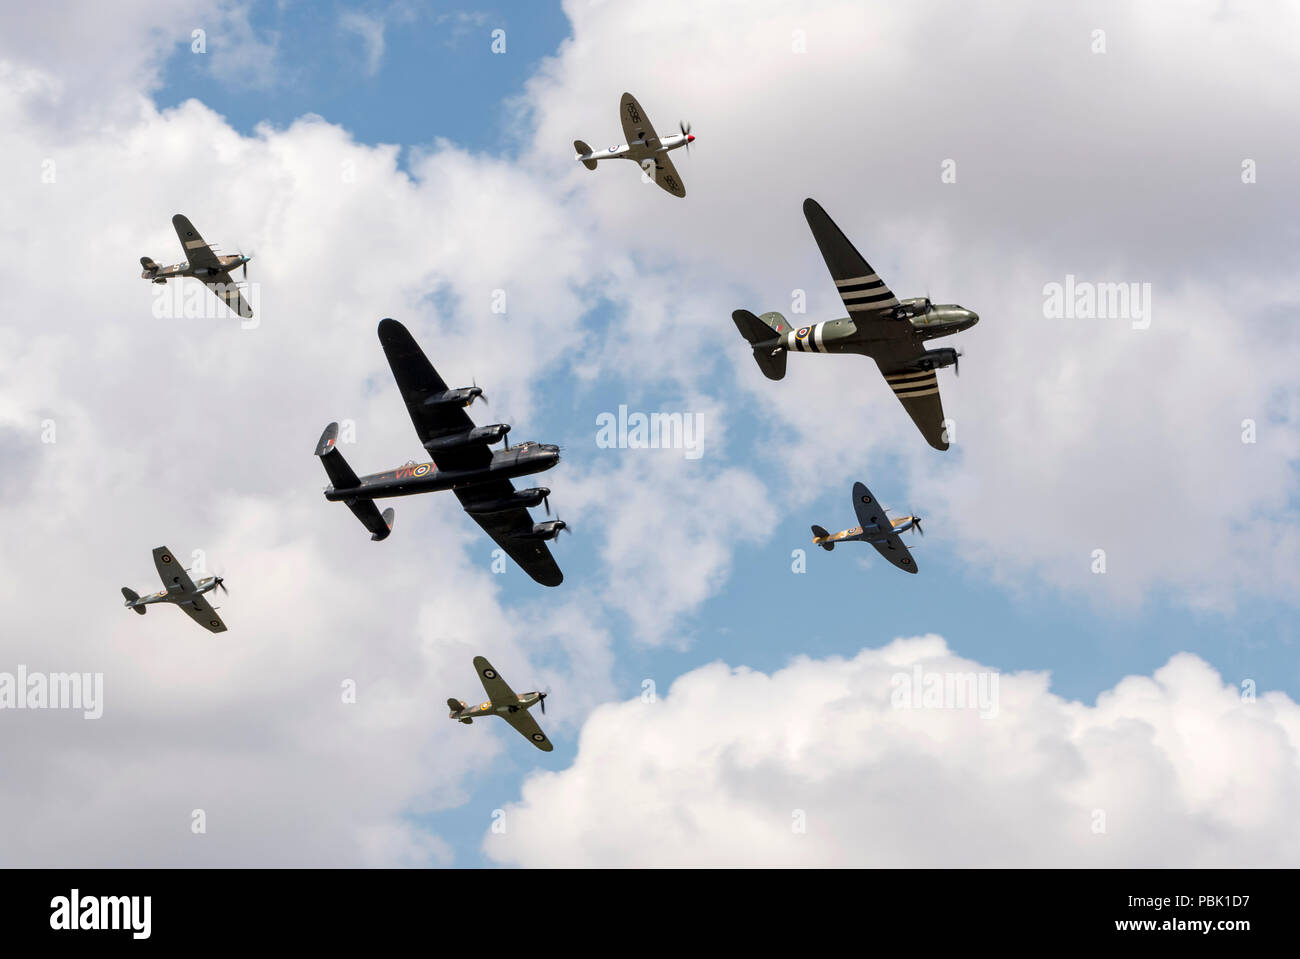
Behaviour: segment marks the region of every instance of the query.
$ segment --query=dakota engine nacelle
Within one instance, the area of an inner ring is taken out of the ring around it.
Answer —
[[[954,365],[958,363],[959,354],[957,350],[950,348],[940,348],[925,351],[919,359],[912,365],[912,369],[919,371],[928,371]]]
[[[475,428],[465,432],[452,434],[431,439],[424,443],[425,449],[432,453],[466,446],[495,443],[504,439],[512,428],[507,424],[495,424]]]
[[[526,539],[547,540],[555,539],[561,531],[567,528],[567,524],[561,520],[553,520],[534,524],[531,530],[518,534],[518,538]]]
[[[901,300],[898,312],[909,317],[920,316],[927,314],[930,310],[932,305],[930,301],[926,296],[921,298],[912,298]]]
[[[534,507],[540,504],[549,496],[550,490],[546,488],[530,488],[516,491],[510,496],[464,504],[465,511],[472,515],[483,515],[502,512],[522,507],[527,508]]]
[[[452,389],[431,394],[422,401],[422,405],[431,407],[446,406],[469,406],[474,400],[483,396],[483,390],[476,386],[468,388]]]

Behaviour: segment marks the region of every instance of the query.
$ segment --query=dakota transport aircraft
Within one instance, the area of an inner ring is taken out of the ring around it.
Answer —
[[[381,320],[378,335],[419,439],[434,460],[418,464],[413,462],[389,471],[358,477],[336,447],[338,423],[329,423],[315,449],[333,485],[325,490],[326,500],[344,502],[372,534],[372,540],[384,540],[392,530],[394,509],[379,510],[374,499],[452,489],[467,513],[539,584],[557,587],[564,579],[545,542],[553,539],[568,526],[560,519],[534,523],[527,509],[544,503],[549,516],[549,488],[514,489],[511,478],[549,470],[559,462],[559,447],[530,441],[510,446],[508,423],[476,427],[464,409],[484,395],[480,387],[449,389],[404,326],[393,319]],[[506,445],[500,450],[490,450],[488,445],[501,441]]]
[[[197,584],[193,582],[172,551],[165,546],[153,549],[153,559],[164,589],[143,597],[127,587],[121,589],[127,607],[142,615],[146,614],[148,605],[159,603],[170,603],[178,606],[195,621],[213,633],[226,632],[226,627],[214,609],[202,598],[203,594],[219,588],[224,592],[228,592],[221,576],[209,576],[201,578]]]
[[[624,93],[620,103],[620,116],[627,142],[594,152],[590,146],[581,140],[575,140],[576,159],[590,170],[596,170],[597,161],[614,158],[632,160],[664,190],[678,197],[685,197],[685,190],[679,175],[668,156],[669,151],[688,146],[696,139],[690,132],[690,124],[679,121],[679,134],[660,139],[647,117],[631,93]]]
[[[169,279],[188,276],[198,278],[238,315],[245,318],[253,317],[252,310],[242,296],[229,271],[241,266],[245,280],[247,276],[247,265],[251,257],[243,254],[217,255],[212,247],[207,244],[184,215],[177,214],[171,219],[188,260],[178,264],[162,267],[147,256],[141,258],[142,278],[164,285]]]
[[[853,505],[860,526],[830,535],[824,527],[812,525],[813,543],[828,551],[833,550],[836,543],[860,541],[870,543],[892,564],[910,573],[917,573],[916,563],[898,534],[913,529],[924,536],[920,517],[911,515],[891,520],[875,498],[863,483],[858,482],[853,485]]]
[[[547,693],[535,691],[517,695],[499,675],[486,658],[477,655],[473,662],[489,700],[473,707],[452,697],[447,700],[451,719],[464,724],[472,724],[474,718],[496,715],[504,719],[539,749],[550,752],[554,747],[528,712],[532,706],[539,704],[544,715]]]
[[[756,362],[768,379],[779,380],[785,376],[787,352],[824,353],[856,353],[871,357],[928,443],[939,451],[949,448],[936,370],[951,364],[956,372],[959,354],[954,348],[924,349],[923,341],[963,331],[979,321],[977,313],[956,305],[932,305],[928,298],[898,300],[815,200],[806,198],[802,209],[850,316],[794,329],[779,312],[768,312],[759,317],[744,309],[733,312],[733,322],[751,345]]]

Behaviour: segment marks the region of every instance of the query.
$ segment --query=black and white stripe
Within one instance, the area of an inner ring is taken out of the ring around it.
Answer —
[[[792,330],[785,338],[785,346],[787,350],[795,352],[816,353],[829,353],[824,341],[825,322]]]
[[[887,374],[885,378],[897,396],[902,399],[925,396],[939,393],[935,371],[919,371]]]
[[[896,297],[874,272],[862,276],[836,280],[836,285],[849,312],[867,312],[893,308],[900,305]]]

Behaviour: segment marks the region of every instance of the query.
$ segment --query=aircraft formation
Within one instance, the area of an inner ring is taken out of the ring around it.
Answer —
[[[569,527],[559,518],[536,522],[528,510],[541,505],[550,517],[549,487],[516,488],[511,481],[552,469],[560,462],[560,447],[535,441],[509,443],[510,424],[475,425],[467,411],[476,401],[488,402],[480,386],[449,388],[405,326],[388,317],[377,326],[380,343],[426,459],[359,477],[338,448],[338,422],[329,422],[314,449],[331,484],[323,492],[327,502],[343,502],[376,542],[387,539],[393,530],[395,510],[375,505],[381,499],[451,490],[465,512],[531,579],[546,587],[558,587],[565,579],[547,545]],[[939,451],[950,447],[936,372],[951,365],[956,373],[960,353],[954,348],[928,349],[925,341],[967,330],[979,321],[977,313],[957,305],[935,305],[926,297],[898,299],[815,199],[803,203],[805,217],[848,315],[794,328],[778,311],[757,315],[739,308],[731,316],[764,376],[774,381],[784,379],[789,353],[859,354],[872,359],[927,443]],[[678,134],[660,137],[635,97],[624,92],[618,108],[626,142],[598,151],[575,139],[576,160],[593,171],[601,160],[626,159],[640,165],[644,177],[675,197],[685,198],[685,186],[668,153],[694,143],[690,125],[681,121]],[[230,273],[237,268],[247,277],[248,254],[221,255],[204,240],[187,217],[179,213],[171,219],[187,260],[165,267],[144,255],[142,278],[158,284],[181,278],[197,278],[238,316],[249,319],[253,313]],[[846,542],[867,542],[895,567],[915,575],[918,565],[899,534],[922,530],[918,515],[891,518],[863,482],[856,482],[851,499],[858,526],[832,534],[813,524],[813,543],[828,551]],[[222,576],[202,576],[194,582],[170,549],[160,545],[152,554],[163,589],[145,596],[123,586],[126,607],[143,616],[150,604],[174,604],[211,633],[227,630],[207,595],[226,588]],[[542,751],[554,748],[528,710],[539,704],[544,715],[547,692],[516,694],[483,656],[472,659],[488,699],[477,706],[449,698],[450,720],[469,725],[477,718],[498,715]]]

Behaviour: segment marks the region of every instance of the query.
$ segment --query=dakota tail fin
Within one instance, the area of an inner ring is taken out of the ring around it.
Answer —
[[[337,422],[332,422],[324,430],[318,442],[315,453],[320,459],[335,490],[355,489],[361,485],[359,477],[346,461],[336,447],[338,428]],[[343,500],[356,517],[371,533],[372,542],[385,539],[392,530],[395,512],[390,506],[381,513],[372,499],[353,498]]]
[[[811,528],[813,535],[816,539],[823,539],[830,535],[826,529],[814,524]],[[822,542],[816,544],[821,546],[824,550],[829,551],[833,550],[835,544],[832,542]]]
[[[147,611],[146,605],[132,605],[139,600],[139,595],[134,591],[126,587],[122,587],[121,591],[126,600],[125,606],[130,609],[143,616]]]
[[[773,380],[780,380],[785,376],[787,355],[785,348],[780,345],[780,338],[788,328],[782,315],[775,312],[765,313],[761,318],[746,310],[735,310],[732,315],[736,327],[751,345],[755,360],[766,377]]]
[[[573,145],[578,154],[576,158],[579,159],[588,170],[595,170],[597,166],[597,161],[590,158],[592,152],[590,146],[583,141],[579,140],[575,140]]]

